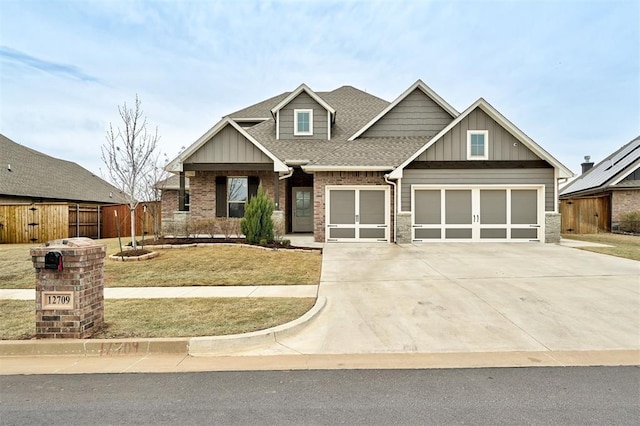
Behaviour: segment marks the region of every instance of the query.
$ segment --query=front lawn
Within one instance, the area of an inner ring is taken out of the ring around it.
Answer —
[[[192,299],[151,299],[105,300],[105,328],[93,338],[143,338],[212,336],[244,333],[261,330],[285,323],[300,317],[314,305],[316,299],[310,298],[196,298]],[[0,340],[12,340],[31,339],[35,334],[35,305],[33,301],[11,300],[0,300]]]
[[[162,249],[156,250],[161,254],[154,259],[136,262],[120,262],[105,258],[105,287],[140,287],[155,286],[159,287],[213,285],[286,285],[319,284],[322,256],[319,251],[269,250],[257,247],[238,245],[212,245],[204,247]],[[0,249],[0,289],[35,288],[35,276],[29,250],[34,245],[24,244],[17,245],[1,244]],[[107,256],[119,252],[117,239],[98,240],[107,245]]]
[[[611,245],[612,247],[579,247],[583,250],[606,254],[640,261],[640,236],[606,233],[598,234],[562,234],[563,238]]]

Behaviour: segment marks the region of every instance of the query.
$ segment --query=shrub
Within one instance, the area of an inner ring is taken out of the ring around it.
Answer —
[[[621,215],[619,223],[619,229],[624,232],[640,233],[640,211],[633,211]]]
[[[245,215],[240,224],[242,232],[250,244],[257,244],[264,240],[267,242],[273,242],[273,225],[272,216],[274,209],[274,203],[269,199],[260,184],[257,195],[251,198],[246,205],[245,210]]]

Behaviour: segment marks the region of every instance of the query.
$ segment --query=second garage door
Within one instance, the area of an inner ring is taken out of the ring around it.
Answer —
[[[331,242],[345,241],[350,242],[369,242],[373,241],[384,242],[389,242],[389,189],[385,186],[328,186],[326,190],[327,194],[326,217],[326,241]]]
[[[509,187],[493,186],[458,186],[438,187],[422,185],[412,187],[412,238],[413,242],[444,241],[540,241],[543,237],[541,226],[544,216],[544,186],[513,186]]]

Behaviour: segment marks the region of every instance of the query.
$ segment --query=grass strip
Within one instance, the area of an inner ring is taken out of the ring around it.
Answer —
[[[105,328],[94,338],[140,338],[213,336],[243,333],[261,330],[285,323],[300,317],[314,305],[315,298],[193,298],[191,299],[122,299],[105,301]],[[10,300],[0,300],[0,340],[20,340],[33,338],[35,334],[35,305],[33,301]]]

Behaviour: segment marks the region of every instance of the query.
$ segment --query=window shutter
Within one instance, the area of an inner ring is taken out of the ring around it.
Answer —
[[[248,179],[248,199],[250,199],[255,196],[257,195],[259,183],[260,183],[259,177],[255,176],[249,176]]]
[[[226,176],[216,176],[215,182],[216,186],[216,217],[227,217],[227,180]]]

